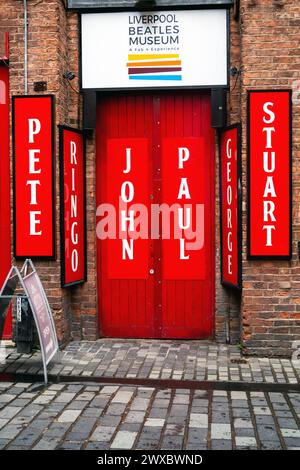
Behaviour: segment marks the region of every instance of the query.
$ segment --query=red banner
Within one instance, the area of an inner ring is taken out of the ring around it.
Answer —
[[[165,138],[162,144],[162,173],[163,177],[162,196],[162,201],[165,206],[162,211],[163,265],[163,273],[164,279],[205,279],[204,225],[205,203],[205,167],[204,142],[202,138]],[[169,226],[167,214],[168,209],[171,215]],[[170,230],[170,235],[165,231]]]
[[[98,233],[107,238],[108,278],[113,279],[146,279],[149,275],[149,202],[149,140],[144,138],[128,138],[124,139],[108,139],[107,144],[107,181],[108,207],[104,203],[97,215],[104,216],[98,226]]]
[[[248,92],[248,254],[249,258],[291,259],[291,229],[292,225],[291,214],[292,196],[291,191],[292,177],[291,154],[291,90],[270,91],[266,90],[254,90]]]
[[[241,133],[239,125],[234,125],[223,130],[220,135],[220,214],[221,218],[220,223],[221,245],[221,278],[222,284],[237,288],[241,288],[241,248],[242,250],[241,241]]]
[[[32,96],[13,96],[13,141],[14,163],[14,229],[15,257],[42,258],[54,259],[55,255],[54,214],[54,150],[53,127],[53,97],[47,95],[41,96],[36,95]]]
[[[84,139],[81,131],[63,126],[60,126],[60,165],[61,219],[61,264],[62,286],[65,287],[86,281],[86,237],[85,194],[85,172]]]
[[[9,142],[10,138],[9,115],[9,69],[6,64],[0,64],[0,221],[1,219],[0,228],[0,289],[11,267],[11,235],[10,231],[11,227],[10,216],[10,165]],[[11,338],[12,326],[11,310],[6,320],[3,337],[2,339],[7,339]]]

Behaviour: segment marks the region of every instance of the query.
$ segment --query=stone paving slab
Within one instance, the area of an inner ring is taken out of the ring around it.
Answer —
[[[72,384],[55,384],[38,388],[36,384],[7,383],[0,382],[0,449],[33,449],[37,450],[66,449],[139,449],[148,450],[161,449],[165,450],[184,449],[198,450],[209,449],[300,449],[300,393],[256,392],[242,390],[238,391],[181,389],[165,389],[137,386],[111,386]],[[23,400],[27,400],[21,408],[18,403]],[[97,400],[97,406],[92,405]]]
[[[57,375],[91,377],[138,378],[157,379],[225,381],[267,383],[283,383],[296,384],[300,382],[300,360],[294,361],[284,358],[245,357],[237,346],[217,344],[209,341],[149,340],[134,340],[100,339],[93,342],[84,341],[80,342],[73,341],[61,352],[61,362],[52,362],[48,368],[50,374]],[[5,362],[0,363],[0,372],[9,372],[43,374],[40,352],[30,355],[20,355],[13,349],[7,349]],[[7,401],[12,400],[8,394]]]

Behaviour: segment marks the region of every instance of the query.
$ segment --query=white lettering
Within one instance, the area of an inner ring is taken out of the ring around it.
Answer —
[[[71,226],[71,240],[74,245],[77,245],[78,243],[78,233],[74,231],[76,230],[74,229],[76,229],[78,224],[77,222],[73,222]]]
[[[29,173],[32,174],[39,174],[41,173],[41,169],[38,169],[38,171],[35,167],[35,163],[40,161],[40,159],[39,158],[35,158],[35,154],[37,153],[41,153],[39,149],[29,149]]]
[[[274,186],[273,177],[274,176],[269,176],[267,177],[267,181],[266,183],[263,197],[268,197],[269,195],[272,197],[277,197],[276,194]]]
[[[178,211],[178,224],[180,229],[185,230],[189,228],[191,224],[191,208],[187,208],[185,209],[186,217],[186,222],[184,225],[183,216],[183,208],[179,208]]]
[[[269,119],[267,119],[264,115],[263,119],[264,123],[269,124],[273,123],[275,119],[275,113],[268,108],[274,106],[274,103],[270,102],[265,102],[263,106],[263,110],[269,117]]]
[[[134,197],[134,187],[132,183],[133,182],[127,181],[123,183],[121,189],[121,197],[124,202],[128,202],[127,203],[132,201]],[[126,193],[126,188],[128,188],[128,196]]]
[[[124,172],[122,173],[126,173],[125,174],[130,172],[131,170],[131,148],[126,148],[126,169],[122,171]]]
[[[76,143],[74,141],[70,141],[70,160],[71,164],[76,165],[77,165],[77,159],[76,155],[77,149]]]
[[[129,214],[130,215],[126,216],[126,212],[125,210],[121,210],[121,230],[122,232],[126,232],[126,223],[129,222],[129,231],[134,232],[134,212],[133,210],[129,210]]]
[[[276,219],[274,215],[275,205],[273,201],[263,201],[263,218],[264,222],[268,222],[269,217],[270,217],[270,221],[276,221]]]
[[[272,133],[275,132],[275,128],[273,127],[265,127],[264,129],[263,127],[263,132],[267,133],[266,134],[266,148],[272,148]]]
[[[36,217],[39,215],[41,215],[41,211],[30,211],[29,216],[30,214],[30,235],[34,236],[37,235],[42,235],[42,231],[36,231],[36,226],[40,224],[42,222]]]
[[[275,226],[273,225],[265,225],[264,224],[263,229],[266,230],[266,246],[272,246],[272,230],[275,230]]]
[[[37,191],[36,187],[39,186],[40,186],[40,181],[36,180],[28,180],[26,184],[26,186],[30,185],[30,195],[31,193],[30,205],[37,205]]]
[[[274,151],[270,152],[264,151],[263,154],[263,167],[265,172],[268,173],[274,172],[275,168],[275,153]],[[269,162],[269,157],[271,154],[271,166]]]
[[[39,119],[35,118],[31,118],[29,119],[28,120],[28,132],[29,138],[28,136],[29,143],[34,143],[34,136],[40,133],[41,129],[41,124]]]
[[[130,259],[133,260],[133,248],[134,248],[133,244],[134,240],[132,239],[129,240],[129,243],[127,239],[122,239],[122,259],[125,260],[127,255],[129,260]]]
[[[228,159],[229,157],[229,160],[232,156],[232,152],[231,145],[232,139],[229,138],[227,141],[226,146],[226,153]]]
[[[71,194],[71,199],[70,197],[71,203],[71,217],[73,218],[77,218],[77,194]]]
[[[73,249],[71,256],[71,267],[73,272],[76,272],[78,268],[78,251],[75,249]]]
[[[190,257],[190,255],[185,255],[185,239],[182,239],[181,237],[180,242],[180,259],[184,260],[185,259],[189,259]]]
[[[178,167],[179,169],[183,169],[183,162],[187,161],[188,160],[190,156],[189,149],[185,147],[179,147],[178,150]]]
[[[179,190],[177,198],[180,199],[182,199],[183,195],[186,199],[191,199],[190,192],[189,194],[189,189],[187,181],[187,178],[181,178],[181,181]]]

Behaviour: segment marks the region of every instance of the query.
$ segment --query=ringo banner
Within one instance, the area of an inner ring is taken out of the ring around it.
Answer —
[[[62,287],[66,287],[86,281],[86,219],[85,196],[85,163],[84,140],[83,133],[79,130],[60,125],[60,175],[61,229],[61,259]]]
[[[291,90],[250,90],[248,94],[248,238],[248,257],[260,259],[291,259],[292,224],[292,167],[291,144],[292,133],[291,112]]]
[[[221,284],[241,289],[242,285],[241,264],[242,239],[241,224],[241,129],[239,124],[225,128],[220,134],[220,205],[221,265]]]
[[[12,101],[13,141],[14,175],[14,252],[16,258],[38,258],[55,259],[55,251],[54,186],[54,143],[53,120],[53,95],[33,96],[13,96]]]

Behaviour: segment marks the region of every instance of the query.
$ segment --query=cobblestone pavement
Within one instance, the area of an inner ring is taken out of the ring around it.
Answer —
[[[75,384],[54,384],[37,391],[37,385],[21,383],[0,383],[0,449],[96,449],[141,449],[145,450],[160,449],[168,450],[179,449],[300,449],[300,393],[256,392],[235,391],[229,392],[220,390],[206,391],[183,389],[159,389],[148,387],[126,386],[110,386]]]
[[[166,450],[189,449],[193,450],[220,449],[300,449],[300,384],[298,392],[300,363],[288,359],[243,357],[238,347],[200,341],[169,341],[101,339],[95,342],[72,342],[61,354],[61,362],[54,362],[49,368],[51,376],[58,378],[59,382],[44,387],[36,383],[14,383],[0,382],[0,449],[117,449]],[[0,373],[5,374],[8,381],[9,373],[30,374],[42,374],[40,354],[26,355],[17,354],[14,349],[7,349],[0,365]],[[107,381],[120,380],[115,384],[105,384],[103,378]],[[132,379],[132,383],[122,384],[122,380]]]
[[[49,365],[49,372],[54,375],[61,375],[89,377],[148,378],[152,379],[240,381],[262,383],[286,383],[295,384],[300,382],[300,360],[296,366],[289,359],[277,358],[269,358],[243,357],[240,350],[237,346],[220,345],[215,343],[206,341],[124,340],[101,339],[94,342],[71,342],[61,354],[61,363],[53,363]],[[32,355],[21,355],[12,350],[8,349],[6,362],[0,365],[0,372],[37,373],[42,373],[40,353]]]

